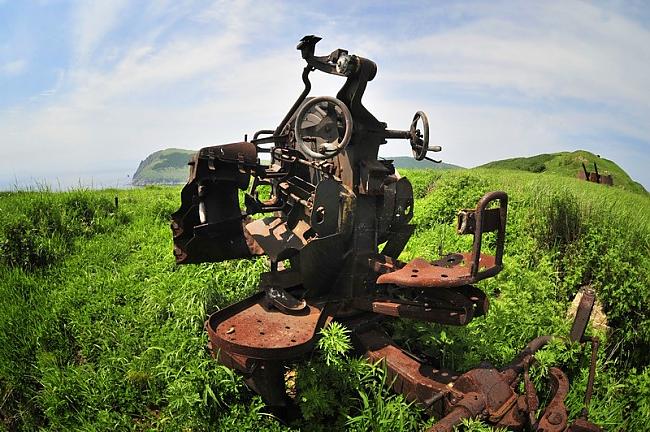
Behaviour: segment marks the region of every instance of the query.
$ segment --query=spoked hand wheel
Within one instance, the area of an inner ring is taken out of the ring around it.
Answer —
[[[414,157],[418,161],[424,160],[429,149],[428,145],[429,143],[429,126],[428,119],[425,113],[419,110],[414,116],[410,128],[410,141]],[[421,119],[422,131],[417,127]]]
[[[322,160],[332,158],[339,154],[349,143],[352,135],[353,123],[350,111],[342,101],[333,97],[322,96],[307,100],[297,112],[294,130],[297,144],[300,150],[306,155],[314,159]]]

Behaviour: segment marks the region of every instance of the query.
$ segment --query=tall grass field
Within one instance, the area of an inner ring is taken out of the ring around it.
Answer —
[[[217,364],[208,354],[203,322],[210,313],[255,292],[260,273],[268,267],[264,259],[176,267],[173,256],[169,216],[180,204],[179,187],[148,187],[143,189],[57,192],[40,191],[0,193],[0,431],[107,431],[247,431],[400,431],[422,430],[435,421],[394,393],[382,367],[366,363],[350,349],[349,332],[337,324],[326,329],[313,355],[289,367],[287,378],[302,415],[290,425],[280,424],[237,374]],[[455,214],[461,208],[472,208],[486,191],[503,190],[510,195],[504,271],[477,285],[489,295],[490,312],[461,328],[404,320],[385,325],[398,342],[444,366],[461,372],[487,361],[498,367],[508,362],[530,339],[544,334],[568,335],[571,324],[566,312],[578,289],[588,285],[595,289],[609,328],[588,328],[587,333],[605,340],[600,349],[590,419],[610,431],[650,431],[650,196],[564,177],[496,169],[404,172],[414,184],[416,232],[402,256],[403,261],[419,256],[434,260],[440,253],[470,250],[472,238],[455,235]],[[572,385],[566,402],[572,419],[579,415],[586,385],[589,353],[556,341],[538,353],[533,378],[542,397],[548,398],[547,370],[557,364],[567,371]],[[466,422],[464,430],[489,430],[481,422]]]

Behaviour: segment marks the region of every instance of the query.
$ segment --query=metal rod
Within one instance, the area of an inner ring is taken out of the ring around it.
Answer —
[[[385,138],[390,139],[410,139],[411,135],[410,131],[392,130],[387,129],[385,132]]]
[[[589,407],[591,398],[593,393],[593,388],[595,376],[595,370],[597,358],[597,353],[599,346],[600,341],[598,337],[591,337],[590,339],[592,347],[591,358],[588,380],[587,387],[585,395],[584,407],[581,413],[581,417],[587,420]]]
[[[274,136],[279,136],[285,126],[291,117],[301,104],[309,93],[311,89],[311,84],[308,77],[309,73],[314,69],[313,67],[308,65],[303,69],[302,78],[305,87],[303,91],[281,122],[274,132]]]
[[[274,133],[274,131],[269,129],[270,130],[260,130],[254,133],[252,142],[253,141],[257,140],[259,136],[260,135],[264,134],[265,135],[273,135]]]

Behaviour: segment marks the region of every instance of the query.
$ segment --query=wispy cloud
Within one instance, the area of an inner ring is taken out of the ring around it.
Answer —
[[[304,34],[317,33],[324,37],[317,51],[324,52],[340,47],[373,59],[379,64],[379,75],[369,86],[363,103],[393,128],[407,128],[414,111],[424,109],[430,116],[432,141],[444,145],[443,159],[468,166],[492,159],[579,148],[591,149],[619,162],[635,176],[650,185],[648,145],[650,137],[650,31],[647,24],[615,8],[579,2],[509,3],[464,1],[412,9],[341,2],[332,5],[216,1],[208,4],[194,1],[127,3],[120,1],[75,4],[70,14],[69,49],[66,67],[51,67],[51,80],[29,96],[41,95],[34,101],[14,106],[0,114],[0,132],[3,155],[0,170],[9,170],[19,160],[30,159],[30,171],[99,169],[110,161],[138,161],[152,151],[167,147],[193,148],[241,139],[243,134],[276,126],[301,89],[300,74],[303,63],[294,45]],[[333,94],[342,83],[341,78],[314,73],[314,94]],[[391,143],[383,150],[390,154],[408,154],[406,143]],[[34,70],[30,60],[20,72]]]
[[[117,26],[127,3],[125,0],[96,0],[92,1],[80,1],[77,6],[75,15],[74,24],[75,47],[74,48],[76,61],[82,64],[86,64],[90,59],[94,51],[111,30]]]
[[[0,65],[0,74],[7,76],[15,76],[21,74],[25,69],[27,65],[26,61],[22,59],[16,59],[18,60],[13,60]]]
[[[56,70],[56,80],[53,86],[43,91],[38,95],[41,97],[50,97],[56,95],[60,91],[64,83],[66,75],[64,70]]]
[[[10,169],[13,160],[30,159],[30,169],[37,171],[52,170],[52,157],[62,156],[57,168],[65,170],[99,165],[102,159],[138,160],[151,151],[167,146],[195,148],[230,134],[232,130],[215,134],[218,119],[233,112],[242,113],[242,122],[228,121],[237,128],[235,137],[239,138],[243,128],[251,126],[243,116],[245,101],[238,109],[238,104],[214,98],[225,92],[231,93],[228,98],[236,99],[239,90],[247,92],[251,87],[233,77],[244,74],[254,80],[251,73],[239,70],[238,65],[245,64],[253,71],[256,66],[254,60],[241,57],[243,46],[252,40],[252,35],[240,30],[242,21],[254,26],[279,16],[274,9],[261,7],[252,15],[243,4],[224,14],[216,13],[220,4],[189,14],[191,21],[200,22],[211,30],[170,35],[162,42],[155,42],[157,26],[137,39],[131,40],[114,61],[102,68],[79,61],[59,76],[55,85],[40,94],[44,96],[58,96],[35,110],[18,110],[0,117],[0,134],[9,137],[11,144],[4,150],[0,168]],[[93,53],[101,55],[103,51],[96,46],[111,25],[101,24],[102,30],[86,36],[86,40],[76,52],[85,54],[86,58]],[[48,156],[33,153],[33,142],[46,147]],[[76,15],[98,20],[98,15],[84,10]],[[190,101],[184,100],[182,92],[188,89],[194,94]],[[108,21],[114,22],[116,10],[112,9]],[[261,93],[265,89],[252,85]],[[231,82],[225,89],[222,83]],[[165,97],[172,101],[161,102]],[[173,26],[173,19],[166,24]],[[105,155],[98,160],[97,154]]]
[[[646,185],[650,184],[650,178],[643,166],[650,164],[650,64],[650,28],[632,18],[594,5],[580,2],[546,2],[523,6],[491,2],[487,4],[455,4],[442,13],[468,17],[454,26],[431,30],[428,34],[405,40],[385,40],[379,51],[390,52],[392,59],[383,78],[390,80],[390,90],[400,89],[422,104],[436,100],[436,115],[447,120],[440,123],[435,136],[441,140],[448,139],[448,155],[470,164],[483,162],[488,158],[506,157],[550,151],[585,148],[602,153],[619,162]],[[625,142],[646,143],[643,148],[621,150]],[[463,155],[454,148],[471,149]],[[629,157],[630,152],[636,152],[636,158]]]
[[[513,16],[503,16],[496,7],[485,10],[485,16],[449,30],[417,38],[403,45],[399,51],[402,56],[426,57],[425,67],[417,70],[393,74],[392,79],[405,79],[515,90],[532,97],[547,98],[568,97],[608,104],[630,103],[647,108],[650,91],[650,76],[647,72],[650,61],[650,31],[632,20],[606,12],[590,4],[566,2],[561,3],[545,2],[538,7],[520,11]]]

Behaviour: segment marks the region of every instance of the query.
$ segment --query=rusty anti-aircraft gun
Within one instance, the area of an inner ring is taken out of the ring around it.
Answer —
[[[591,182],[595,183],[604,184],[609,186],[613,186],[613,178],[611,174],[600,174],[597,166],[596,162],[593,163],[594,171],[590,172],[587,169],[584,162],[582,162],[582,171],[578,172],[577,178]]]
[[[206,323],[211,348],[218,361],[242,373],[248,385],[272,407],[285,407],[292,404],[285,387],[284,366],[313,351],[321,329],[334,319],[350,328],[356,348],[372,361],[384,362],[395,389],[440,419],[431,430],[450,431],[465,418],[479,418],[500,427],[554,431],[599,430],[584,417],[568,427],[564,399],[568,390],[568,378],[556,367],[550,372],[554,395],[539,418],[534,417],[540,404],[527,372],[535,352],[550,340],[550,336],[535,339],[507,366],[500,369],[485,365],[461,374],[431,366],[397,346],[378,324],[380,320],[403,317],[450,325],[464,325],[487,312],[489,299],[473,284],[502,270],[508,198],[505,192],[489,192],[478,203],[476,209],[461,211],[458,216],[458,234],[474,236],[472,252],[446,255],[431,263],[419,258],[405,264],[398,259],[415,228],[411,223],[414,201],[411,182],[397,173],[391,160],[378,159],[379,147],[390,139],[408,139],[416,160],[429,159],[428,153],[442,150],[429,144],[429,127],[426,115],[418,110],[408,130],[390,130],[364,107],[361,100],[368,82],[374,79],[378,68],[374,62],[339,49],[324,57],[313,54],[320,37],[306,36],[297,46],[307,64],[301,74],[305,88],[276,129],[256,131],[252,140],[203,148],[191,158],[189,180],[181,194],[181,208],[173,214],[174,253],[178,264],[222,261],[267,255],[271,270],[261,275],[258,293],[211,315]],[[317,70],[346,79],[336,97],[307,97],[311,89],[309,74]],[[570,339],[582,342],[595,297],[584,294]],[[483,234],[496,233],[495,256],[482,253]],[[516,392],[523,374],[526,394]],[[268,164],[261,163],[259,156],[265,153],[271,157]],[[271,190],[267,199],[259,198],[263,189]],[[239,203],[240,191],[244,191],[244,210]],[[254,220],[255,214],[268,215]]]

